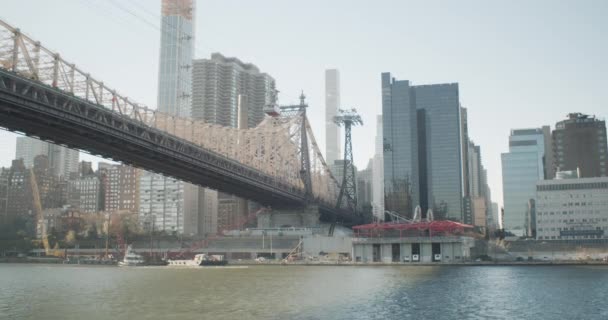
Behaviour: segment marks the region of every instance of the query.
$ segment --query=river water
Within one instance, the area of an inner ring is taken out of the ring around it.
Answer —
[[[62,265],[0,264],[0,319],[302,319],[608,319],[608,267],[594,266],[548,266],[432,267],[271,266],[183,269],[159,267],[127,268]]]

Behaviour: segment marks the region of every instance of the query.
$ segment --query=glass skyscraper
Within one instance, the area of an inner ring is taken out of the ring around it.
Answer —
[[[512,233],[516,236],[525,236],[525,230],[526,216],[528,208],[529,200],[535,198],[537,181],[544,179],[545,134],[541,128],[534,128],[532,129],[522,129],[512,130],[509,139],[509,152],[501,154],[502,166],[503,196],[504,210],[504,230]]]
[[[458,84],[440,84],[413,86],[406,80],[399,81],[391,78],[390,73],[382,73],[383,134],[384,146],[384,178],[385,208],[410,218],[415,207],[420,205],[424,213],[428,207],[432,209],[436,218],[463,221],[463,187],[464,183],[463,162],[463,129]]]
[[[416,107],[419,113],[418,131],[419,135],[420,165],[420,182],[425,191],[426,201],[422,200],[422,209],[431,208],[436,218],[463,221],[462,205],[463,193],[462,133],[461,122],[461,109],[459,99],[459,90],[457,82],[449,84],[440,84],[413,86]]]
[[[408,80],[399,81],[391,77],[390,73],[382,73],[381,77],[382,85],[383,145],[385,210],[395,212],[405,217],[412,217],[414,208],[419,202],[419,197],[417,112],[413,95]]]

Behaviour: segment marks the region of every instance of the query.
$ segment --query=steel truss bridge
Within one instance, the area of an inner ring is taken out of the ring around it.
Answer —
[[[329,170],[317,145],[306,115],[306,104],[302,98],[300,105],[290,106],[276,116],[267,116],[261,124],[252,129],[235,129],[161,113],[129,99],[43,46],[17,29],[0,20],[0,127],[71,148],[84,150],[97,155],[194,184],[232,194],[275,208],[292,208],[313,204],[318,206],[323,218],[331,220],[339,219],[347,223],[360,223],[360,216],[351,210],[337,206],[340,186]]]

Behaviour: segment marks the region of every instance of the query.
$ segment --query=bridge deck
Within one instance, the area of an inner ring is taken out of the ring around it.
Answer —
[[[135,120],[48,86],[7,71],[0,69],[0,126],[13,131],[17,131],[72,148],[85,150],[91,153],[182,180],[257,201],[264,205],[279,206],[302,205],[307,202],[303,191],[278,183],[270,176],[182,139],[148,126]]]

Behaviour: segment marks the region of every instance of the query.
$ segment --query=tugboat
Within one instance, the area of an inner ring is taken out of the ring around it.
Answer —
[[[133,251],[131,246],[130,244],[127,248],[124,258],[120,261],[118,263],[119,266],[143,266],[146,264],[143,256],[138,254]]]
[[[225,260],[223,255],[218,255],[196,254],[193,259],[189,260],[168,260],[168,265],[171,266],[189,267],[204,266],[224,266],[228,264],[228,260]]]

